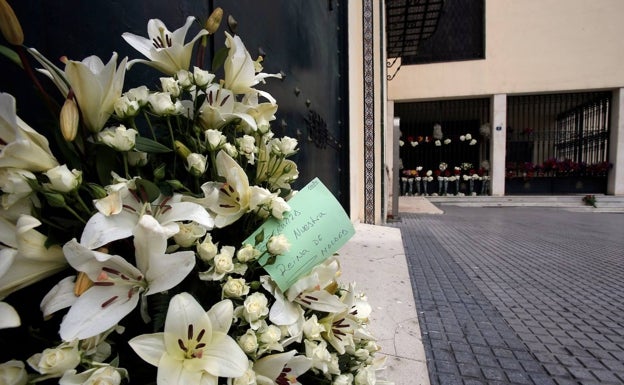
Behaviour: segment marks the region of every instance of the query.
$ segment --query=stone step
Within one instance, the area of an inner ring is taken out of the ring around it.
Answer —
[[[500,207],[504,206],[521,207],[548,207],[568,209],[577,211],[598,212],[624,212],[624,197],[599,194],[594,194],[596,197],[596,207],[586,205],[583,201],[584,194],[577,195],[563,195],[559,196],[547,195],[504,196],[500,197],[486,196],[430,196],[426,197],[431,203],[442,206],[447,205],[454,205],[466,207]],[[403,197],[403,199],[410,199],[410,197]]]

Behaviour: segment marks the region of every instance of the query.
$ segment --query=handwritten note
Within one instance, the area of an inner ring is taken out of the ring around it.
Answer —
[[[266,249],[266,243],[272,235],[284,234],[288,239],[291,245],[289,252],[277,257],[274,263],[265,265],[265,269],[283,292],[302,276],[308,273],[316,266],[332,255],[344,245],[355,233],[352,223],[340,204],[332,194],[322,183],[319,179],[315,178],[292,198],[288,202],[291,208],[281,221],[271,217],[243,243],[255,245],[256,235],[264,233],[263,241],[255,247],[263,253]],[[260,259],[260,263],[264,265],[269,258],[268,252]]]

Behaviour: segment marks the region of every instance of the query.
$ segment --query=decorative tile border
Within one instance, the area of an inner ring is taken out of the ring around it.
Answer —
[[[374,120],[374,74],[373,31],[373,0],[363,0],[363,41],[364,103],[364,203],[365,207],[364,222],[368,224],[375,224],[375,143]]]

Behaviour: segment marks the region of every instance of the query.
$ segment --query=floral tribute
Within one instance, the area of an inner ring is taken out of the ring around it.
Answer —
[[[291,241],[283,234],[264,234],[252,244],[241,244],[268,217],[282,220],[290,211],[288,200],[295,192],[290,185],[298,176],[297,164],[289,158],[298,151],[295,138],[275,136],[271,128],[278,106],[274,97],[259,88],[267,79],[281,76],[262,72],[261,56],[254,61],[238,35],[226,32],[226,46],[214,56],[211,70],[190,63],[202,63],[207,40],[218,31],[223,12],[218,8],[191,39],[186,38],[195,20],[192,16],[174,32],[157,19],[148,21],[146,37],[125,32],[122,38],[143,56],[132,60],[112,54],[107,63],[94,55],[80,61],[68,59],[55,63],[33,48],[24,47],[20,24],[5,0],[0,0],[2,32],[9,45],[1,50],[29,73],[59,123],[50,127],[31,127],[17,115],[14,96],[0,93],[0,300],[0,337],[13,345],[3,347],[0,375],[2,384],[21,385],[28,383],[91,384],[198,384],[207,385],[368,384],[381,383],[376,374],[383,366],[376,342],[367,329],[371,306],[352,284],[339,283],[340,265],[336,257],[329,258],[282,293],[258,261],[267,253],[277,257],[289,249]],[[142,64],[156,68],[163,76],[148,85],[124,90],[125,77]],[[47,91],[39,80],[48,77],[58,89]]]

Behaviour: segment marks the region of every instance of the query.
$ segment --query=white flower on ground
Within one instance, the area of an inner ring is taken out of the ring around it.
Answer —
[[[132,150],[135,146],[136,142],[136,137],[138,133],[135,129],[128,129],[123,125],[118,125],[120,126],[106,128],[97,134],[98,141],[120,152]]]
[[[0,216],[0,300],[13,292],[54,274],[66,268],[67,264],[60,246],[56,245],[47,246],[48,238],[34,229],[42,224],[39,220],[29,215],[21,215],[15,224]]]
[[[185,278],[195,265],[195,256],[193,251],[183,251],[165,255],[167,238],[164,230],[152,216],[143,215],[134,229],[134,243],[137,268],[120,256],[107,254],[91,250],[78,243],[75,239],[67,243],[63,248],[66,258],[73,268],[88,275],[95,284],[81,295],[71,307],[61,324],[60,335],[65,341],[87,338],[103,332],[116,324],[136,307],[142,297],[168,290],[175,286]],[[149,319],[144,309],[142,308],[143,319]]]
[[[259,382],[257,383],[277,385],[285,384],[294,385],[301,385],[297,378],[309,370],[312,365],[312,360],[306,357],[297,354],[297,350],[292,350],[287,352],[270,355],[264,357],[255,362],[253,368],[258,378],[267,379],[271,382]]]
[[[11,360],[0,364],[0,383],[7,385],[26,385],[28,382],[28,375],[25,369],[25,366],[23,362],[16,360]]]
[[[60,377],[67,371],[76,368],[81,360],[80,353],[77,340],[72,342],[65,342],[54,348],[45,349],[43,352],[34,354],[27,361],[31,368],[44,376],[37,379],[39,380]]]
[[[16,114],[15,98],[8,93],[0,93],[0,143],[0,168],[9,167],[36,172],[39,171],[46,171],[60,164],[53,155],[50,149],[48,140],[29,126],[21,119]]]
[[[94,367],[78,374],[75,370],[66,371],[59,381],[59,385],[119,385],[123,378],[128,378],[127,370],[106,365],[107,366]]]
[[[233,305],[228,299],[215,304],[207,313],[189,293],[182,293],[173,297],[169,305],[163,333],[158,333],[138,336],[129,341],[130,345],[141,358],[150,364],[158,367],[157,385],[176,384],[216,384],[219,377],[233,378],[242,376],[247,370],[249,364],[245,354],[234,340],[227,334],[233,320]]]
[[[65,68],[65,74],[77,101],[84,124],[90,132],[97,133],[103,128],[110,116],[114,111],[114,106],[122,91],[125,75],[127,58],[123,59],[117,68],[117,53],[113,54],[106,66],[98,56],[90,56],[81,61],[68,61]]]
[[[164,23],[158,19],[149,19],[147,27],[148,39],[128,32],[122,34],[123,39],[134,48],[150,60],[137,59],[131,60],[128,64],[129,67],[136,63],[143,63],[153,67],[167,75],[173,75],[180,70],[188,70],[194,45],[197,39],[209,32],[202,28],[195,37],[189,42],[184,45],[184,41],[189,28],[195,19],[194,17],[188,17],[184,26],[172,32],[168,30]]]

